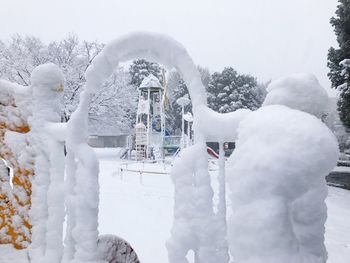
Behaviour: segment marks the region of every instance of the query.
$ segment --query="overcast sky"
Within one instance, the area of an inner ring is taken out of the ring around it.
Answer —
[[[261,81],[265,81],[296,72],[310,72],[315,74],[323,86],[328,87],[330,83],[326,75],[328,71],[326,64],[327,49],[331,46],[336,46],[335,36],[329,22],[330,17],[334,14],[338,0],[178,0],[174,1],[162,0],[61,0],[57,1],[43,0],[0,0],[0,39],[6,39],[15,33],[35,35],[46,41],[59,40],[74,32],[82,39],[107,42],[119,36],[132,31],[144,30],[165,33],[172,36],[184,45],[196,63],[207,67],[212,71],[222,70],[226,66],[231,66],[243,73],[251,73]]]

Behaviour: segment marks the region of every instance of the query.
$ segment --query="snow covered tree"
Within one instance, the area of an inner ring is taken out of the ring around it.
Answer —
[[[64,121],[69,121],[70,116],[77,106],[80,92],[85,82],[85,72],[95,57],[103,49],[103,44],[95,42],[88,42],[84,41],[80,43],[77,37],[73,35],[58,42],[53,42],[48,45],[49,60],[59,66],[62,70],[66,78],[66,86],[63,100],[64,104],[63,115]]]
[[[169,106],[166,110],[166,128],[170,133],[175,134],[180,134],[180,130],[182,123],[182,110],[181,106],[176,103],[176,100],[181,97],[188,93],[187,87],[184,81],[180,75],[177,71],[170,71],[168,78]],[[185,112],[191,111],[192,107],[190,103],[189,105],[185,106]]]
[[[118,68],[105,83],[98,95],[93,97],[89,112],[90,128],[89,128],[92,133],[99,134],[107,134],[129,133],[131,128],[133,127],[136,121],[136,117],[138,93],[134,86],[130,84],[130,75],[124,68]]]
[[[26,86],[30,86],[30,76],[33,69],[37,66],[44,63],[51,62],[59,66],[62,70],[66,78],[65,89],[63,98],[62,121],[68,121],[72,113],[77,107],[79,99],[79,95],[85,82],[85,72],[95,57],[102,49],[104,44],[96,42],[80,41],[74,34],[60,41],[55,41],[45,44],[37,37],[15,35],[8,41],[0,41],[0,78],[6,79]],[[130,85],[131,80],[128,71],[121,69],[117,69],[115,73],[107,80],[101,90],[92,100],[89,113],[90,121],[90,126],[93,131],[99,132],[105,128],[112,132],[125,132],[133,126],[134,120],[135,105],[137,98],[137,93],[135,87]],[[96,118],[100,118],[99,122]]]
[[[30,36],[25,36],[15,35],[7,42],[0,42],[1,49],[0,54],[0,77],[16,83],[26,86],[30,85],[30,76],[33,69],[41,64],[51,62],[59,66],[64,73],[66,80],[64,99],[64,108],[62,113],[62,117],[65,121],[69,120],[71,113],[76,109],[81,88],[85,82],[84,74],[94,57],[99,53],[104,45],[96,42],[85,42],[80,43],[77,37],[72,35],[60,41],[55,41],[46,45],[38,38]]]
[[[30,36],[23,37],[17,34],[12,37],[9,42],[0,42],[0,78],[9,80],[9,81],[18,83],[19,84],[27,86],[30,84],[30,75],[32,71],[35,67],[48,61],[48,55],[47,50],[44,45],[39,38],[34,37]]]
[[[330,23],[334,27],[334,31],[337,37],[339,48],[331,47],[328,52],[328,66],[330,70],[328,75],[332,83],[332,87],[339,90],[340,92],[338,104],[339,115],[341,120],[348,129],[350,129],[350,0],[338,0],[339,4],[336,11],[336,16],[331,18]]]
[[[157,63],[150,62],[144,59],[136,59],[138,60],[134,60],[129,68],[129,72],[131,76],[131,80],[130,83],[136,87],[139,87],[144,78],[151,74],[152,74],[158,78],[162,85],[163,82],[161,66]]]
[[[203,67],[199,65],[198,64],[197,68],[201,76],[201,79],[203,84],[206,89],[208,89],[208,86],[211,80],[211,74],[208,68]]]
[[[340,119],[338,110],[337,109],[337,105],[338,99],[339,98],[335,97],[329,99],[329,104],[328,110],[324,116],[323,120],[324,122],[334,134],[336,137],[338,141],[340,150],[342,152],[350,147],[350,138],[349,133],[347,133],[345,128],[343,124]]]
[[[169,100],[169,106],[166,110],[167,119],[166,120],[166,128],[169,132],[173,134],[178,133],[180,128],[182,124],[181,107],[176,102],[177,99],[184,96],[184,95],[188,94],[188,90],[186,84],[177,71],[174,70],[169,72],[167,84],[168,84]],[[200,66],[197,66],[200,73],[203,85],[207,88],[211,78],[211,75],[208,69]],[[185,112],[192,112],[192,105],[190,104],[185,107]]]
[[[248,75],[241,75],[236,72],[233,68],[227,67],[221,72],[216,72],[212,75],[211,80],[208,85],[208,101],[209,107],[216,111],[223,113],[231,112],[236,110],[240,108],[244,108],[248,109],[255,110],[260,107],[263,101],[265,94],[264,89],[258,86],[256,79],[252,76]]]

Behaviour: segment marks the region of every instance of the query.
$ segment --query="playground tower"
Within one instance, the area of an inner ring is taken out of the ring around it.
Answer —
[[[164,89],[157,78],[151,74],[143,80],[138,89],[139,94],[137,116],[135,130],[135,142],[136,158],[137,160],[154,158],[159,159],[163,158],[163,144],[165,132],[165,126],[164,107],[162,101]]]

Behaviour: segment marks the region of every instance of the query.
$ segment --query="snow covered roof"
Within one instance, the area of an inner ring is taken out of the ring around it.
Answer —
[[[145,77],[139,87],[140,88],[161,88],[163,89],[162,85],[160,83],[157,77],[156,77],[152,74],[148,75],[150,76]]]

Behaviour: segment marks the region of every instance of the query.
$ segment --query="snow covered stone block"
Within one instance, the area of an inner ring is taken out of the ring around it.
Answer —
[[[109,263],[140,263],[136,253],[129,243],[117,236],[113,235],[101,235],[98,239],[98,244],[97,248],[99,256],[101,259]]]
[[[338,155],[338,145],[335,137],[329,129],[317,118],[309,114],[280,105],[264,106],[242,121],[238,129],[238,139],[236,143],[236,148],[229,160],[228,171],[228,180],[231,191],[231,204],[233,212],[229,222],[229,241],[231,254],[237,263],[267,263],[322,263],[327,261],[327,252],[324,245],[324,236],[327,211],[325,200],[327,193],[325,177],[336,166]]]

